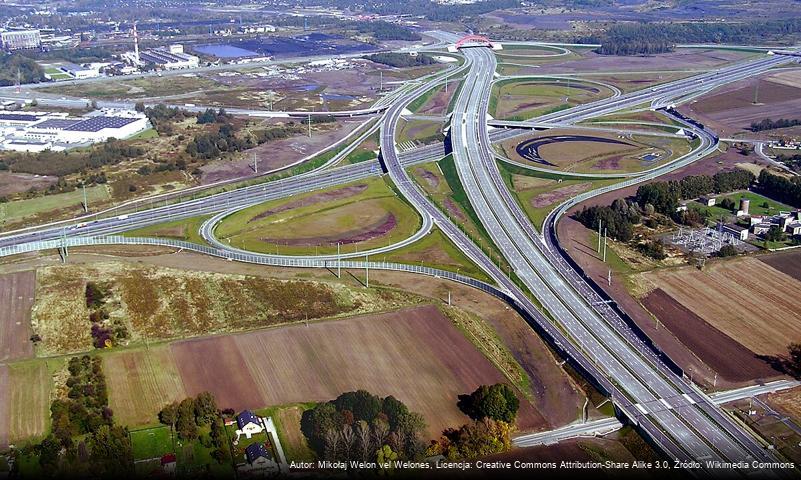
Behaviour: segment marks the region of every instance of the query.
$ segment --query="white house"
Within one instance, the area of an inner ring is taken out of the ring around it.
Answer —
[[[237,427],[238,425],[237,435],[244,434],[249,439],[254,435],[264,432],[264,426],[262,420],[252,412],[246,409],[237,416]]]

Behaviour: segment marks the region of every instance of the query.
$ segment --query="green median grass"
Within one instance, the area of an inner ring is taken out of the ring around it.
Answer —
[[[373,178],[353,183],[260,204],[235,213],[222,220],[218,225],[215,233],[217,238],[236,247],[255,252],[297,255],[332,254],[337,252],[336,242],[341,242],[341,253],[355,253],[392,244],[412,235],[420,228],[422,221],[418,214],[394,191],[387,178]],[[389,219],[390,213],[394,218],[394,225],[386,233],[372,232],[372,228],[381,229]],[[360,235],[368,238],[350,241]]]
[[[207,245],[199,232],[200,227],[211,215],[200,216],[161,223],[132,230],[126,231],[123,235],[127,237],[146,237],[165,238],[186,241],[202,245]]]

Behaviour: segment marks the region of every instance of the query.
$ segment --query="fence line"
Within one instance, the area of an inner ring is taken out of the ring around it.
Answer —
[[[369,269],[406,272],[447,279],[473,287],[505,300],[509,300],[508,292],[485,282],[449,271],[420,265],[413,265],[391,262],[385,262],[321,259],[298,257],[278,257],[212,247],[179,240],[141,237],[109,236],[64,237],[60,239],[36,241],[4,247],[0,247],[0,257],[53,249],[64,250],[65,254],[71,247],[107,245],[148,245],[172,247],[240,262],[271,266],[298,268],[320,268]]]

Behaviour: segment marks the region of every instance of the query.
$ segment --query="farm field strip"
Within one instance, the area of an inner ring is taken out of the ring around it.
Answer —
[[[122,383],[130,394],[148,396],[132,408],[117,394],[123,392],[116,383],[112,386],[111,407],[152,419],[164,404],[181,395],[194,395],[207,390],[214,393],[221,408],[259,408],[264,406],[328,400],[345,391],[362,388],[381,395],[394,395],[425,416],[431,436],[437,435],[444,427],[461,425],[467,419],[456,407],[457,396],[471,391],[481,384],[506,381],[503,376],[433,305],[386,313],[233,335],[178,341],[160,350],[159,365],[176,365],[183,390],[157,389],[150,387],[166,374],[150,369],[137,368],[138,374]],[[131,353],[121,352],[106,357],[107,376],[124,375],[132,370],[128,363]],[[136,356],[155,355],[152,349],[136,351]],[[350,338],[348,347],[331,339]],[[527,404],[522,408],[530,413],[532,407]]]
[[[801,282],[775,269],[755,258],[742,258],[708,265],[703,272],[687,267],[640,274],[642,279],[658,286],[678,302],[688,308],[707,322],[737,341],[756,354],[763,355],[773,355],[785,353],[788,343],[801,341],[801,306],[796,302],[797,292],[801,290]]]
[[[10,443],[41,438],[49,429],[49,422],[50,396],[52,381],[49,362],[35,361],[29,361],[8,366],[8,379],[9,385],[8,394],[8,438]],[[54,363],[60,363],[57,359]]]
[[[31,309],[34,301],[36,278],[34,271],[24,271],[0,276],[0,362],[17,360],[32,356],[33,352],[32,343],[29,339],[31,335],[30,322]]]
[[[109,403],[112,407],[116,421],[126,425],[139,425],[158,422],[154,412],[154,407],[158,408],[169,402],[179,401],[186,397],[182,382],[173,358],[167,346],[161,345],[143,349],[114,352],[103,356],[104,371],[115,373],[106,377],[109,389]]]

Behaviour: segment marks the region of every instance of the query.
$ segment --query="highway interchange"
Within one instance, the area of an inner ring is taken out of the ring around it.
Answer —
[[[490,142],[517,135],[519,130],[489,130],[487,109],[497,60],[490,49],[479,46],[461,50],[466,62],[448,73],[467,76],[450,118],[450,135],[454,159],[461,181],[485,229],[514,270],[516,281],[503,271],[438,208],[411,179],[405,168],[441,157],[437,145],[399,154],[395,142],[397,124],[408,104],[442,81],[437,75],[404,90],[385,103],[355,114],[384,112],[381,121],[374,126],[381,131],[381,164],[374,161],[332,168],[321,168],[296,176],[127,214],[22,231],[0,237],[0,256],[14,254],[32,242],[78,236],[102,236],[177,219],[203,215],[215,215],[202,228],[203,237],[217,249],[234,249],[214,238],[213,227],[223,216],[250,205],[350,182],[386,172],[423,219],[423,228],[412,238],[398,242],[403,246],[425,234],[436,224],[458,248],[489,274],[531,324],[600,388],[611,397],[619,413],[637,426],[671,458],[688,461],[701,460],[774,462],[777,458],[720,410],[710,398],[667,366],[661,355],[646,344],[584,278],[577,274],[558,247],[554,224],[571,206],[601,193],[654,178],[711,154],[717,149],[719,140],[715,134],[678,118],[700,140],[698,148],[686,156],[615,185],[580,195],[557,208],[546,220],[542,235],[536,231],[503,182]],[[537,125],[567,126],[589,118],[644,105],[654,108],[665,108],[723,85],[761,72],[788,61],[788,57],[769,56],[628,94],[615,93],[612,97],[536,118]],[[322,256],[316,260],[336,263],[336,256]]]

